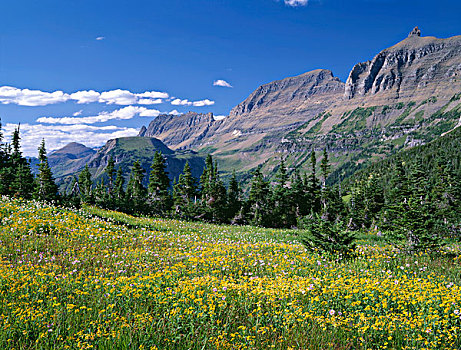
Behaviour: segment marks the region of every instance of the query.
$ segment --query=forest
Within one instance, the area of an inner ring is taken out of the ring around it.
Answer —
[[[97,183],[93,183],[89,168],[85,167],[75,179],[72,191],[68,193],[59,193],[49,166],[44,141],[38,149],[39,163],[37,176],[33,176],[29,162],[21,153],[19,126],[14,132],[10,143],[4,143],[0,124],[0,195],[51,202],[66,206],[80,207],[82,203],[139,216],[163,217],[223,224],[250,225],[271,228],[302,228],[305,236],[302,240],[309,249],[319,249],[329,254],[348,254],[353,248],[356,233],[362,231],[374,231],[403,249],[410,251],[434,250],[445,244],[448,239],[459,239],[461,210],[460,141],[461,129],[456,130],[426,145],[418,146],[376,163],[358,172],[339,184],[328,185],[328,177],[331,172],[327,148],[319,154],[312,150],[310,158],[310,172],[301,174],[296,170],[289,172],[282,157],[275,181],[269,182],[257,168],[252,174],[249,187],[244,193],[234,173],[227,185],[221,180],[217,163],[211,155],[207,156],[205,169],[199,179],[193,178],[188,162],[177,180],[171,183],[165,170],[167,162],[160,152],[156,152],[150,174],[146,174],[137,160],[133,163],[129,180],[126,184],[122,173],[111,157],[108,162],[103,179]],[[149,180],[148,188],[142,184],[146,175]]]

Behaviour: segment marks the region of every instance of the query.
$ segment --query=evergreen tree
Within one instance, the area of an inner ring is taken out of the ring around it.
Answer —
[[[41,144],[38,150],[39,152],[39,173],[36,180],[35,197],[40,200],[45,201],[56,201],[58,198],[58,188],[54,180],[51,170],[49,166],[48,161],[45,145],[45,140],[42,140]]]
[[[305,186],[307,189],[307,197],[309,201],[309,212],[315,213],[319,213],[321,209],[321,200],[320,185],[316,175],[316,163],[317,163],[316,159],[315,150],[312,150],[310,159],[311,165],[311,172],[307,182],[305,178]]]
[[[341,222],[330,222],[323,219],[316,213],[301,220],[300,227],[305,229],[305,231],[301,233],[301,241],[305,246],[308,249],[314,252],[320,252],[328,257],[353,257],[356,246],[355,242],[356,238],[354,234],[351,231],[347,230]]]
[[[189,219],[194,218],[197,214],[197,208],[196,203],[198,194],[197,191],[196,180],[192,175],[190,166],[187,161],[184,167],[183,172],[179,177],[178,181],[173,187],[174,215],[184,218]]]
[[[125,180],[123,176],[122,168],[118,168],[116,177],[114,185],[113,196],[114,203],[115,209],[122,210],[120,209],[126,208],[125,203],[126,195],[124,189]]]
[[[273,206],[271,218],[272,220],[272,226],[277,227],[290,227],[296,225],[296,218],[293,209],[290,191],[287,187],[288,177],[286,168],[285,163],[282,158],[279,169],[276,175],[277,184],[274,189],[272,195],[272,200]]]
[[[253,174],[247,205],[248,210],[247,214],[249,223],[256,226],[263,226],[268,227],[272,223],[271,214],[271,205],[270,201],[271,195],[271,189],[269,183],[264,179],[263,175],[259,169],[256,169]]]
[[[80,174],[78,182],[79,182],[79,187],[82,201],[85,203],[89,203],[90,204],[94,203],[94,199],[92,185],[91,174],[89,170],[88,165],[85,165],[85,167]]]
[[[100,207],[106,207],[109,202],[109,198],[108,197],[109,195],[103,178],[101,180],[96,186],[94,190],[92,191],[95,204]]]
[[[32,197],[34,190],[34,177],[31,170],[30,165],[28,161],[22,154],[20,147],[20,140],[19,125],[15,130],[13,134],[12,140],[13,152],[11,156],[10,167],[11,177],[10,194],[14,196],[29,199]]]
[[[172,199],[169,191],[170,181],[168,177],[168,173],[166,171],[166,162],[163,156],[160,152],[155,152],[149,180],[148,193],[148,200],[150,208],[155,215],[166,214],[171,209]]]
[[[213,163],[212,155],[208,155],[205,162],[205,167],[200,178],[201,194],[201,210],[204,219],[216,222],[224,222],[229,214],[226,213],[227,205],[227,192],[223,182],[220,180],[217,163]]]
[[[234,170],[231,178],[229,183],[228,196],[228,206],[227,213],[229,219],[233,220],[239,212],[241,208],[242,204],[241,196],[242,192],[238,182],[236,178],[235,170]]]
[[[105,169],[105,173],[107,174],[108,180],[108,193],[110,198],[112,198],[113,194],[114,185],[116,173],[115,168],[115,162],[112,156],[110,156],[107,165]]]
[[[310,212],[310,207],[308,204],[307,194],[308,192],[306,189],[305,184],[298,170],[295,170],[291,180],[292,185],[291,188],[291,195],[294,208],[293,208],[296,219],[306,215]],[[307,179],[306,182],[307,185]]]
[[[126,193],[128,201],[133,212],[138,213],[143,213],[146,209],[147,191],[142,182],[144,177],[145,171],[141,166],[139,161],[135,161],[132,168],[129,181],[127,187]]]

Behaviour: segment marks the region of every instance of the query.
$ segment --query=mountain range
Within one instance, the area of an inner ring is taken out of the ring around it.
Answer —
[[[346,81],[342,81],[328,69],[319,69],[260,86],[243,101],[232,109],[227,117],[217,121],[212,114],[201,114],[190,112],[179,116],[161,115],[152,120],[148,126],[141,129],[137,139],[157,140],[151,144],[164,145],[167,156],[182,158],[188,151],[188,157],[200,157],[210,153],[218,160],[221,172],[229,174],[234,168],[244,178],[249,171],[258,167],[266,174],[273,175],[282,157],[291,171],[298,169],[306,172],[309,168],[308,159],[311,151],[327,149],[334,169],[329,181],[340,181],[366,165],[416,145],[428,143],[460,125],[461,107],[461,36],[442,39],[431,37],[422,37],[419,29],[415,28],[406,39],[382,51],[369,61],[358,63],[352,68]],[[65,162],[75,169],[87,162],[97,178],[100,174],[109,149],[116,150],[119,141],[112,140],[96,153],[82,152],[78,159],[67,157]],[[146,165],[153,155],[149,146],[143,155]],[[134,156],[138,148],[127,152]]]

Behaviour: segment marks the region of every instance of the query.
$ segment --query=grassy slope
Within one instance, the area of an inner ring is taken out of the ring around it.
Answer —
[[[295,240],[296,232],[246,227],[219,226],[162,219],[133,218],[128,215],[91,208],[74,212],[32,203],[24,203],[3,199],[0,203],[0,294],[0,348],[48,348],[149,349],[215,349],[272,348],[281,349],[434,348],[460,348],[459,335],[461,299],[459,254],[445,254],[435,259],[425,255],[410,257],[400,256],[385,246],[372,244],[365,235],[356,261],[333,263],[305,251]]]

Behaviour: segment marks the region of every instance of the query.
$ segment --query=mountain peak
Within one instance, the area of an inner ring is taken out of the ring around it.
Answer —
[[[408,37],[418,36],[419,38],[421,35],[421,31],[418,27],[417,25],[409,34]]]

